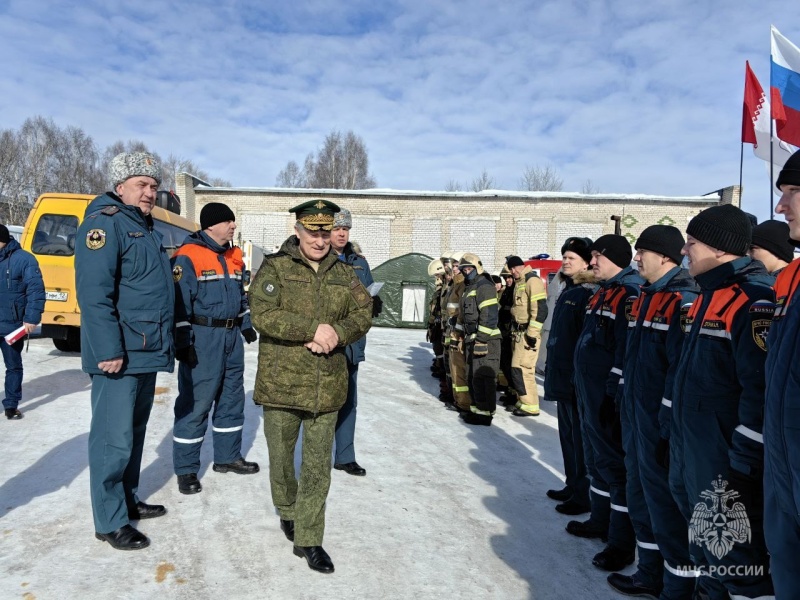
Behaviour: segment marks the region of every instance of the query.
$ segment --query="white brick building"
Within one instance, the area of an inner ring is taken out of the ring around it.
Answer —
[[[327,198],[353,213],[351,240],[358,242],[373,267],[389,259],[413,251],[437,257],[444,253],[470,251],[478,254],[489,271],[496,272],[510,253],[526,258],[543,252],[560,259],[560,248],[566,237],[578,235],[595,238],[615,230],[611,215],[620,217],[621,232],[633,243],[644,228],[653,224],[673,224],[683,231],[691,217],[707,207],[723,203],[739,205],[740,187],[734,186],[703,196],[668,197],[603,194],[590,195],[543,192],[484,191],[479,193],[384,190],[324,190],[273,188],[214,188],[204,185],[190,175],[183,173],[177,176],[177,192],[182,200],[182,214],[197,221],[202,207],[209,202],[222,202],[230,206],[236,215],[242,240],[249,240],[269,250],[283,242],[292,232],[294,220],[288,209],[307,200]]]

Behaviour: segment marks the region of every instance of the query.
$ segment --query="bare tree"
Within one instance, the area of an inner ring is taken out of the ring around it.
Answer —
[[[369,163],[368,152],[362,138],[351,131],[343,135],[340,131],[334,130],[326,136],[322,146],[315,154],[311,153],[306,157],[301,174],[295,161],[290,161],[284,170],[279,173],[276,182],[278,186],[297,187],[301,183],[303,187],[339,189],[365,189],[377,186],[374,177],[369,174]]]
[[[593,183],[591,179],[586,179],[583,184],[581,191],[582,194],[596,194],[600,192],[599,187]]]
[[[495,182],[494,178],[489,175],[486,169],[484,169],[479,177],[473,179],[470,185],[470,189],[474,192],[479,192],[487,189],[491,189],[495,186]]]
[[[299,166],[294,160],[290,160],[285,168],[280,171],[276,179],[276,186],[286,188],[302,188],[306,187],[306,183],[303,170]]]
[[[446,185],[444,191],[449,192],[460,192],[464,190],[461,183],[455,180],[451,179]]]
[[[563,186],[563,181],[558,175],[556,169],[549,165],[544,167],[536,166],[532,167],[526,166],[519,184],[522,191],[561,191]]]
[[[231,183],[224,179],[211,177],[191,160],[170,154],[166,160],[160,160],[163,174],[160,188],[167,190],[175,190],[176,186],[176,175],[180,172],[186,172],[206,182],[213,187],[231,187]]]

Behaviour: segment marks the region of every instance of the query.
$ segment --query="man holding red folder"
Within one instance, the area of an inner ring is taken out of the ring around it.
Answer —
[[[6,369],[5,379],[4,412],[8,420],[20,420],[23,416],[18,407],[21,397],[21,389],[23,376],[22,351],[25,335],[16,335],[11,337],[11,343],[5,337],[23,327],[26,334],[30,334],[41,320],[45,299],[44,285],[38,263],[32,255],[22,249],[17,241],[10,236],[9,231],[4,225],[0,225],[0,307],[0,345]]]

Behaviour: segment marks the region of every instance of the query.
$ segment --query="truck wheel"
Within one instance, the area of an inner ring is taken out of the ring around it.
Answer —
[[[80,328],[74,327],[69,328],[67,340],[69,347],[69,351],[74,352],[81,353],[81,343]]]
[[[58,339],[53,338],[53,343],[57,350],[64,352],[68,352],[72,350],[68,340]]]

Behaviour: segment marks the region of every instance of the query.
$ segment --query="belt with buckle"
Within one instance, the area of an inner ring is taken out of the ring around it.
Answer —
[[[193,316],[191,319],[191,323],[203,326],[216,327],[222,327],[230,329],[236,326],[241,326],[243,319],[239,317],[228,319],[211,319],[200,316]]]

